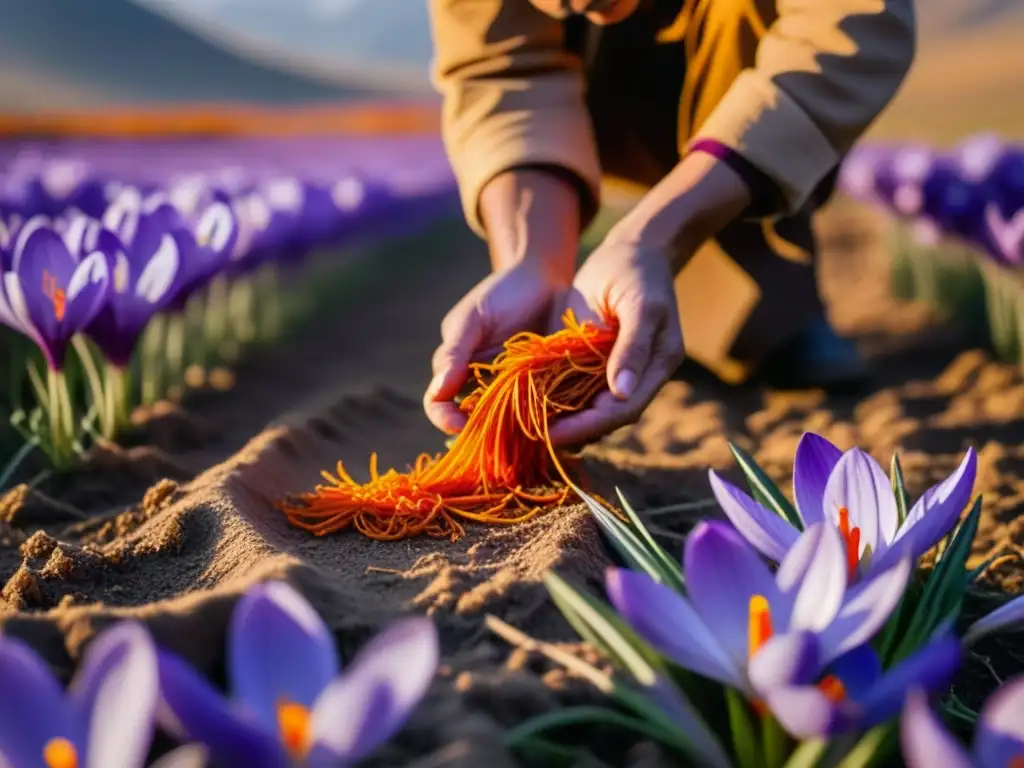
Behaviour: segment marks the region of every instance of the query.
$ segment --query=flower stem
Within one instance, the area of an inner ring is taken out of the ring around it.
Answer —
[[[206,367],[209,363],[208,355],[210,350],[218,350],[224,341],[227,333],[228,292],[228,285],[227,278],[222,275],[212,280],[207,293],[203,336],[205,340],[203,366]]]
[[[180,383],[184,372],[185,362],[185,349],[187,333],[185,313],[178,313],[169,317],[167,321],[166,344],[166,359],[170,381],[168,383],[172,386]]]
[[[72,340],[72,344],[82,363],[89,387],[92,406],[96,409],[100,425],[100,435],[106,439],[113,439],[115,426],[112,422],[112,416],[105,404],[105,388],[98,368],[86,341],[80,336],[75,336]]]
[[[273,267],[266,267],[259,273],[257,286],[258,292],[256,310],[256,319],[259,326],[259,335],[262,340],[269,341],[275,340],[280,334],[282,325],[281,312],[281,300],[277,276]]]
[[[164,350],[166,338],[166,318],[162,315],[157,315],[151,320],[147,329],[146,342],[143,346],[142,364],[141,399],[142,403],[148,405],[157,401],[162,394]]]
[[[47,380],[48,422],[51,444],[51,458],[55,466],[60,469],[68,467],[75,455],[73,445],[75,437],[69,397],[67,393],[66,379],[63,371],[47,367]]]
[[[247,344],[255,338],[256,332],[253,321],[253,297],[254,287],[251,279],[238,280],[231,288],[229,300],[229,311],[231,316],[234,335],[240,346]]]
[[[119,432],[130,424],[131,407],[128,400],[127,373],[123,367],[112,365],[107,365],[106,373],[105,408],[110,409],[114,432],[107,437],[112,439],[115,434]]]

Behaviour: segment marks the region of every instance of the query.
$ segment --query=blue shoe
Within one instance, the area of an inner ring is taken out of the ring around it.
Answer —
[[[870,377],[869,367],[852,341],[838,336],[825,317],[821,317],[790,340],[772,352],[762,361],[759,372],[762,380],[771,388],[787,390],[820,388],[828,390],[852,389],[864,385]]]

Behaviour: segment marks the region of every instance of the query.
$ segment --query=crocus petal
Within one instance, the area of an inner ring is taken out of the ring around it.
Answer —
[[[29,239],[37,230],[49,227],[51,223],[50,219],[43,215],[36,215],[27,220],[21,227],[18,232],[12,251],[12,262],[11,269],[19,272],[22,259]]]
[[[149,303],[156,305],[167,295],[179,271],[180,263],[180,256],[176,241],[170,234],[164,234],[156,251],[143,269],[136,284],[136,294]]]
[[[199,744],[189,744],[177,748],[166,754],[151,764],[150,768],[205,768],[208,764],[208,752],[204,746]]]
[[[750,601],[756,594],[765,597],[771,607],[778,605],[780,600],[772,574],[753,548],[733,529],[725,523],[704,521],[696,526],[687,538],[684,555],[685,579],[692,604],[712,635],[717,638],[739,668],[745,667],[748,655],[748,630]]]
[[[904,558],[892,568],[862,581],[849,590],[843,605],[832,624],[822,632],[821,637],[827,663],[871,639],[888,619],[903,596],[913,567],[910,558]]]
[[[68,221],[67,226],[62,235],[66,246],[69,252],[74,256],[80,257],[83,253],[87,233],[94,222],[88,217],[82,215],[73,217]]]
[[[624,569],[610,568],[606,577],[606,589],[609,599],[618,612],[637,633],[657,651],[686,669],[734,687],[742,687],[742,679],[738,668],[686,598],[674,590],[654,581],[647,575]]]
[[[92,768],[107,766],[141,767],[145,764],[153,733],[153,720],[159,696],[155,646],[145,628],[133,622],[124,622],[103,633],[88,649],[83,660],[83,695],[89,707],[88,719],[89,725],[88,748],[86,765]]]
[[[916,558],[926,553],[954,528],[962,512],[969,502],[973,491],[977,469],[977,456],[973,449],[969,449],[955,472],[944,480],[926,491],[909,512],[896,538],[910,537],[912,555]]]
[[[855,701],[863,699],[880,678],[882,673],[881,659],[869,644],[864,644],[849,651],[833,661],[827,668],[826,673],[837,677],[843,684],[847,696]]]
[[[847,585],[847,572],[844,547],[837,529],[829,523],[819,522],[809,527],[790,550],[775,576],[780,593],[792,602],[786,622],[791,629],[819,632],[825,629],[835,618],[845,597]]]
[[[778,688],[765,693],[764,702],[783,728],[798,739],[808,739],[829,736],[844,729],[849,724],[849,718],[845,713],[841,705],[831,701],[817,686],[797,686],[786,688]]]
[[[68,252],[60,236],[49,228],[38,228],[28,237],[24,249],[24,256],[17,267],[17,274],[25,291],[26,307],[32,324],[47,341],[58,340],[63,322],[58,316],[55,298],[46,294],[50,288],[62,289],[69,293],[68,287],[76,268],[76,261]],[[8,298],[15,301],[9,290]]]
[[[237,224],[231,209],[224,202],[214,202],[205,209],[195,227],[195,236],[201,246],[208,248],[217,253],[224,253],[230,248],[237,233]]]
[[[740,489],[721,479],[713,470],[709,470],[709,479],[714,494],[723,511],[742,536],[764,555],[775,562],[780,562],[797,538],[800,533],[783,518],[761,505]]]
[[[169,653],[158,651],[158,666],[162,706],[158,713],[158,721],[164,728],[186,740],[204,744],[215,761],[225,765],[251,766],[255,768],[287,768],[290,760],[275,736],[232,710],[224,699],[187,664]]]
[[[63,325],[73,332],[84,328],[100,311],[106,298],[109,278],[108,262],[104,254],[97,252],[85,258],[76,269],[68,285],[67,292],[67,307]]]
[[[904,707],[900,725],[902,753],[907,768],[974,768],[970,757],[958,741],[943,726],[932,709],[927,695],[922,690],[914,690],[908,695]]]
[[[858,447],[845,452],[838,461],[827,482],[823,501],[825,515],[837,524],[839,509],[844,508],[848,511],[850,525],[860,528],[860,551],[870,548],[875,553],[894,539],[898,525],[898,511],[890,480],[876,461]]]
[[[338,673],[340,666],[333,638],[319,615],[297,591],[283,582],[269,582],[250,589],[240,600],[233,614],[229,631],[229,673],[233,695],[251,709],[266,729],[276,732],[278,725],[278,704],[283,699],[310,709],[319,695]]]
[[[0,270],[0,322],[16,330],[24,332],[21,327],[21,323],[15,315],[13,310],[7,298],[6,292],[4,288],[5,274]]]
[[[825,520],[823,501],[827,483],[832,471],[842,455],[841,451],[828,440],[816,434],[808,432],[803,434],[797,446],[794,463],[794,472],[793,483],[795,500],[798,512],[806,528],[817,522]]]
[[[16,639],[0,635],[0,712],[0,751],[13,766],[39,765],[45,744],[52,738],[64,737],[80,748],[85,740],[85,729],[65,700],[60,686],[49,670],[29,647]]]
[[[19,276],[11,271],[3,275],[4,281],[4,289],[11,312],[16,321],[16,328],[33,340],[38,344],[43,345],[42,337],[29,315],[27,303]]]
[[[962,639],[965,645],[970,645],[989,635],[1009,630],[1024,630],[1024,595],[1019,595],[975,622],[966,631]]]
[[[820,645],[816,636],[809,632],[795,632],[787,634],[774,636],[755,654],[748,667],[748,675],[752,687],[760,694],[779,688],[808,685],[818,678],[821,668]]]
[[[977,764],[982,766],[997,765],[1010,765],[1011,757],[1024,757],[1024,676],[1019,676],[1002,685],[987,700],[981,712],[974,742],[974,752]]]
[[[416,617],[401,620],[369,642],[361,651],[340,679],[331,684],[315,704],[311,725],[312,737],[315,743],[346,759],[354,761],[366,756],[398,731],[425,694],[434,678],[439,660],[439,644],[436,627],[429,619]]]
[[[385,742],[393,733],[383,731],[383,719],[393,707],[390,690],[384,681],[368,678],[358,680],[338,679],[332,682],[323,693],[314,714],[316,736],[306,761],[307,765],[317,768],[355,763]]]
[[[902,708],[908,691],[919,688],[931,694],[948,689],[960,665],[963,651],[958,640],[952,636],[930,643],[888,670],[857,704],[862,712],[861,726],[870,727],[886,721],[898,714]]]

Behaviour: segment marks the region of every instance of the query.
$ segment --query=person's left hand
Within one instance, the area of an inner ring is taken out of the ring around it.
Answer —
[[[684,358],[684,347],[674,289],[673,256],[664,249],[641,245],[634,240],[616,236],[614,230],[590,256],[579,271],[562,305],[572,309],[580,319],[597,319],[601,310],[607,307],[619,321],[619,332],[608,362],[607,374],[610,391],[603,391],[586,410],[564,416],[551,425],[551,439],[557,445],[576,445],[595,440],[620,427],[635,422],[666,380],[672,375]]]

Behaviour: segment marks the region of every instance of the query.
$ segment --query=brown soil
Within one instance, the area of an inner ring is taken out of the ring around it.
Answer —
[[[472,528],[457,544],[422,539],[382,544],[351,534],[316,539],[288,528],[272,506],[273,499],[316,483],[319,470],[342,459],[355,475],[375,450],[384,465],[404,465],[422,451],[439,451],[444,439],[428,426],[418,407],[443,311],[487,269],[483,250],[468,241],[454,244],[449,266],[424,264],[393,280],[388,300],[350,305],[306,340],[247,364],[230,394],[209,394],[183,410],[164,405],[151,415],[151,445],[98,454],[61,493],[14,492],[0,502],[0,629],[30,641],[66,678],[95,632],[123,616],[145,620],[159,641],[219,680],[226,620],[239,593],[258,580],[283,577],[303,591],[336,632],[347,656],[388,620],[408,610],[426,611],[436,619],[445,660],[430,700],[399,739],[378,756],[382,765],[516,765],[501,742],[502,729],[565,702],[581,703],[596,696],[584,686],[491,635],[481,620],[490,613],[542,640],[571,643],[575,636],[545,597],[540,575],[553,567],[579,584],[596,586],[609,561],[592,522],[580,506],[561,508],[516,528]],[[893,449],[902,449],[908,482],[915,495],[949,471],[969,444],[981,450],[979,489],[987,496],[975,561],[1008,547],[1024,548],[1024,524],[1016,515],[1024,489],[1024,382],[1016,368],[995,362],[934,321],[921,307],[897,304],[891,297],[878,227],[860,214],[834,210],[821,222],[826,250],[821,276],[839,328],[856,336],[877,366],[876,384],[860,396],[828,397],[821,393],[778,394],[750,387],[732,391],[697,373],[668,385],[638,424],[587,450],[589,472],[600,491],[618,485],[640,510],[707,496],[707,467],[734,472],[725,440],[744,444],[785,488],[797,440],[804,430],[818,431],[844,447],[859,443],[887,463]],[[1024,668],[1005,645],[982,649],[992,657],[973,662],[967,703],[976,703],[1000,676]],[[645,745],[624,748],[622,734],[586,735],[591,750],[613,765],[667,765]],[[650,521],[665,543],[677,550],[693,515],[655,515]],[[1022,570],[1006,567],[990,579],[1011,592],[1021,589]]]

